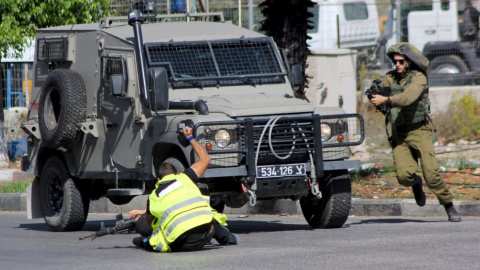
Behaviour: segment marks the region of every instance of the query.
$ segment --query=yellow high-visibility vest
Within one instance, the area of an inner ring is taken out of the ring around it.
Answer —
[[[150,202],[149,206],[150,212],[155,218],[152,224],[153,233],[149,240],[150,245],[157,251],[166,252],[170,251],[169,245],[182,234],[189,230],[204,224],[211,223],[215,215],[212,210],[208,202],[208,197],[204,197],[193,181],[185,174],[182,173],[177,175],[173,174],[166,176],[156,183],[156,188],[149,197]]]

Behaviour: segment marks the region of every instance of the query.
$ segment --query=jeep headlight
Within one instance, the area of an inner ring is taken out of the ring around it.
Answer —
[[[332,129],[330,125],[326,123],[321,123],[321,139],[323,142],[327,141],[331,138],[332,134]]]
[[[215,134],[215,141],[216,145],[220,148],[224,148],[228,146],[229,145],[231,140],[231,136],[229,132],[228,131],[224,129],[219,129]]]

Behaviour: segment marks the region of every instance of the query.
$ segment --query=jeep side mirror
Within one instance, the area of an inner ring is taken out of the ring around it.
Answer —
[[[300,64],[296,64],[291,67],[291,84],[294,86],[298,86],[303,84],[304,83],[303,70],[302,66]]]
[[[155,111],[159,110],[161,111],[168,110],[169,106],[169,92],[167,72],[164,67],[154,67],[149,69],[149,81],[150,91],[149,89],[150,95],[150,109]]]
[[[110,76],[110,90],[112,95],[115,96],[125,96],[126,90],[126,85],[124,77],[122,74],[114,74]]]

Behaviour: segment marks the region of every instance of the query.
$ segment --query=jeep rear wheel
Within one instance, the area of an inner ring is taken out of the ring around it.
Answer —
[[[45,164],[40,177],[40,201],[45,221],[52,231],[69,231],[78,230],[82,228],[87,218],[89,206],[89,197],[82,193],[78,185],[70,176],[63,162],[58,157],[50,157]]]
[[[50,72],[42,88],[39,105],[39,127],[43,142],[49,147],[55,149],[59,147],[69,148],[76,142],[78,129],[77,125],[86,120],[86,90],[83,80],[79,74],[70,70],[62,70],[61,69]]]
[[[303,214],[309,225],[315,228],[339,228],[346,222],[351,208],[351,184],[349,172],[347,170],[333,172],[327,175],[325,183],[321,184],[322,198],[318,199],[310,193],[306,196],[300,199],[300,203]]]

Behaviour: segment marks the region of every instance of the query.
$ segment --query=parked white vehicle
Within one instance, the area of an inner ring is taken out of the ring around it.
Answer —
[[[323,49],[336,48],[361,49],[360,48],[375,46],[376,40],[380,35],[380,31],[378,19],[378,14],[374,0],[337,0],[333,1],[317,0],[317,5],[310,10],[314,15],[313,20],[315,27],[308,32],[312,39],[307,42],[312,49],[321,48]]]
[[[404,0],[396,0],[390,8],[389,17],[385,28],[386,48],[394,44],[401,42],[409,42],[422,51],[425,56],[430,60],[430,65],[429,69],[431,73],[451,73],[480,72],[480,55],[478,31],[479,13],[477,9],[473,7],[470,1],[462,1],[450,0],[419,2],[417,3]]]
[[[374,51],[377,45],[377,40],[381,35],[377,8],[374,0],[335,0],[331,1],[321,0],[316,0],[317,5],[309,10],[314,14],[312,21],[312,29],[307,32],[311,39],[307,42],[311,50],[340,48],[345,49],[355,49],[359,51],[359,59],[365,58]]]

